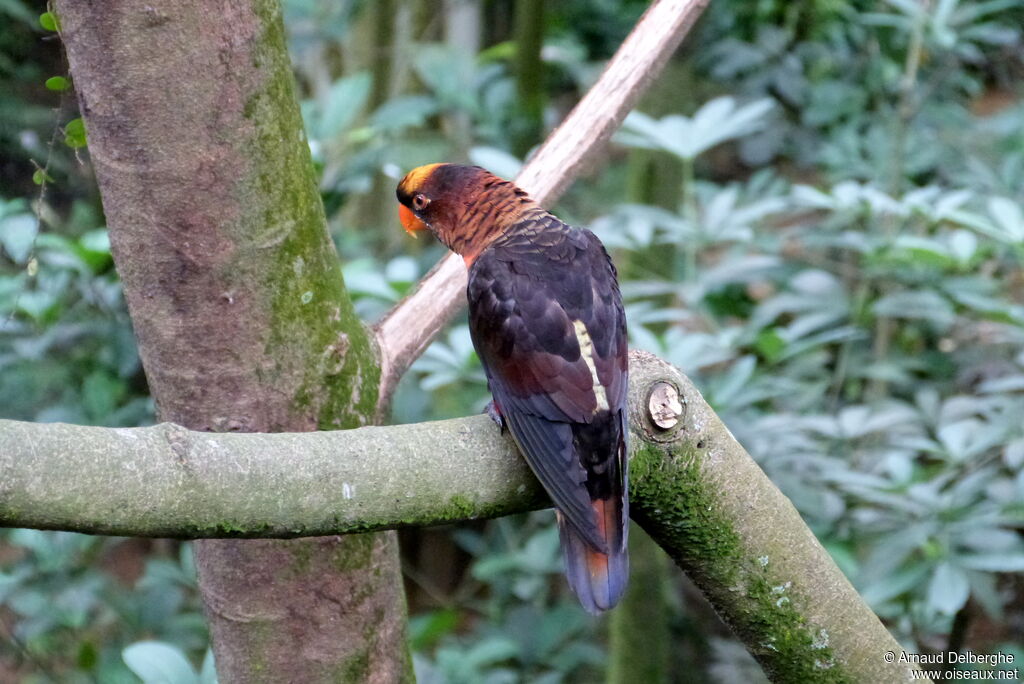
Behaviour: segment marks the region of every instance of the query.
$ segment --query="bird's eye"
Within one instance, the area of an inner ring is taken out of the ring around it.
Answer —
[[[422,194],[418,194],[413,197],[412,201],[412,205],[415,210],[420,211],[426,208],[430,201],[431,200]]]

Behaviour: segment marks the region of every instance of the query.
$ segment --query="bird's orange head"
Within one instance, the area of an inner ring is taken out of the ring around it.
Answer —
[[[523,190],[479,167],[454,164],[438,163],[418,167],[409,172],[398,185],[396,192],[399,203],[399,218],[406,231],[412,235],[421,230],[429,230],[451,249],[465,258],[468,264],[495,238],[520,218],[525,210],[536,205]]]

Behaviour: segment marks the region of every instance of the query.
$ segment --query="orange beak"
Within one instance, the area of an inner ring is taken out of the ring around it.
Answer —
[[[415,238],[417,231],[426,230],[427,226],[405,205],[399,204],[399,216],[401,224],[407,233]]]

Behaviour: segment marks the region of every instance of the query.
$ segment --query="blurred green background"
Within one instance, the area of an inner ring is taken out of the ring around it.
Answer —
[[[871,606],[907,648],[1024,655],[1024,39],[1024,4],[1019,0],[715,1],[606,151],[554,209],[563,219],[596,230],[619,266],[633,346],[654,352],[689,373],[743,444],[792,501]],[[284,0],[285,20],[309,138],[331,227],[349,287],[365,320],[372,321],[401,297],[444,252],[430,241],[407,241],[395,218],[394,185],[407,169],[425,162],[469,160],[507,177],[584,93],[644,9],[646,2],[505,0]],[[0,417],[114,426],[147,425],[154,415],[110,254],[101,206],[59,39],[28,0],[0,0]],[[133,682],[155,665],[174,673],[175,682],[208,681],[207,641],[189,548],[178,542],[0,530],[0,682]],[[402,534],[416,668],[421,683],[591,682],[600,680],[608,659],[607,623],[582,614],[564,586],[552,515],[546,513]],[[672,682],[755,682],[761,673],[684,578],[674,570],[647,594],[663,602],[671,638]],[[412,368],[395,399],[395,422],[421,421],[481,411],[487,390],[464,320],[457,320]]]

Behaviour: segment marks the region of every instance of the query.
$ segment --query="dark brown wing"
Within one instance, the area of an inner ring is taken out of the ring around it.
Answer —
[[[605,521],[595,519],[594,501],[613,499],[618,528],[625,524],[625,467],[627,360],[626,325],[614,269],[600,241],[588,231],[571,228],[547,213],[526,218],[485,250],[470,268],[468,291],[471,335],[488,377],[491,392],[523,454],[565,518],[593,549],[607,554],[610,544],[624,545],[624,530],[607,530]]]

